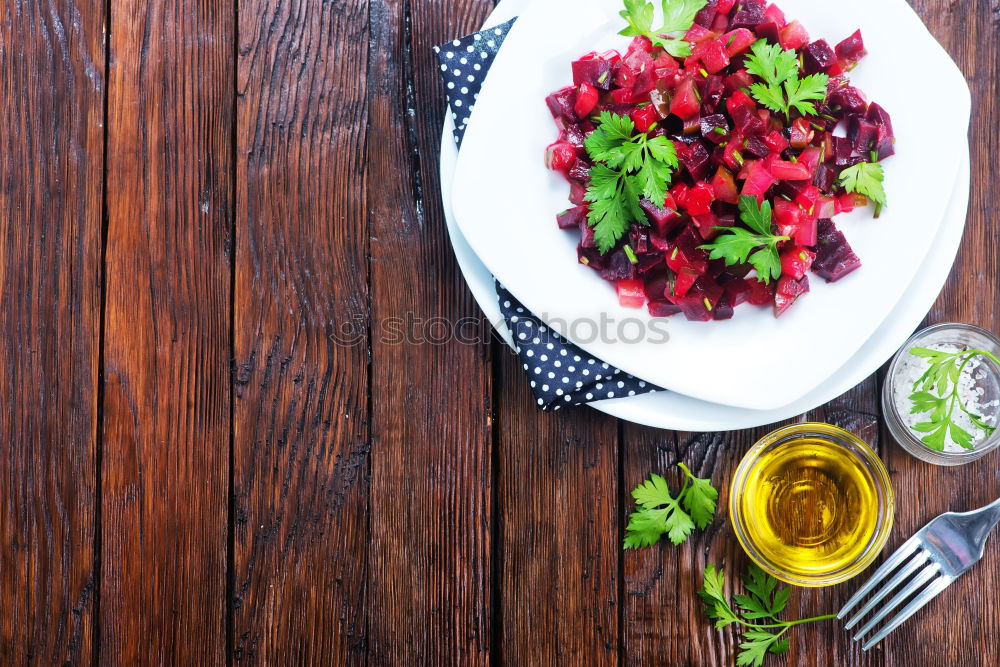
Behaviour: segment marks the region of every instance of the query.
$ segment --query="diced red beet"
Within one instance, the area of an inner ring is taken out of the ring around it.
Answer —
[[[651,317],[668,317],[678,314],[682,312],[680,307],[668,301],[663,300],[659,301],[654,301],[650,300],[648,304],[648,310]]]
[[[581,118],[586,118],[597,105],[599,96],[597,88],[588,83],[584,82],[579,87],[574,105],[574,111],[577,116]]]
[[[737,106],[731,112],[735,128],[743,137],[750,137],[762,134],[766,128],[764,123],[754,111],[745,106]]]
[[[780,44],[784,50],[799,50],[809,42],[809,35],[805,28],[797,21],[792,21],[783,28],[780,33]]]
[[[700,276],[700,273],[690,268],[683,268],[675,272],[674,279],[668,297],[676,301],[677,299],[685,296],[691,287]]]
[[[674,240],[674,247],[666,254],[666,262],[671,269],[678,272],[684,268],[689,268],[698,274],[704,273],[708,267],[708,253],[698,246],[703,245],[703,239],[689,226],[685,226]]]
[[[832,159],[834,163],[837,167],[848,167],[863,161],[866,161],[865,157],[854,152],[853,144],[849,138],[845,137],[833,137],[832,141],[833,151]]]
[[[815,217],[803,216],[792,238],[793,242],[799,246],[810,247],[814,247],[817,242],[817,221]]]
[[[729,129],[729,125],[726,117],[722,114],[712,114],[714,115],[703,116],[700,120],[700,131],[702,136],[707,140],[715,144],[719,144],[728,137]]]
[[[832,220],[822,218],[818,223],[818,234],[816,246],[816,258],[812,266],[812,270],[829,282],[836,282],[861,266],[861,261],[854,252],[844,236],[836,227]]]
[[[723,166],[720,166],[713,177],[711,182],[714,192],[716,200],[722,201],[731,204],[738,204],[739,194],[735,181],[731,172]]]
[[[606,267],[601,271],[602,278],[609,281],[632,280],[636,278],[636,268],[628,256],[623,249],[619,248],[610,252],[606,257]]]
[[[701,110],[704,115],[712,114],[716,112],[721,104],[725,90],[725,85],[722,77],[714,74],[706,78],[699,88],[701,99]]]
[[[572,63],[572,69],[574,84],[578,87],[585,83],[597,89],[604,90],[610,90],[613,82],[613,63],[600,58],[594,57],[590,59],[579,60]]]
[[[741,69],[724,78],[724,88],[725,92],[731,95],[745,88],[749,88],[754,82],[753,77],[745,69]]]
[[[723,35],[720,39],[725,48],[727,55],[732,58],[749,50],[750,47],[757,39],[756,35],[751,31],[745,28],[738,28]]]
[[[558,141],[547,147],[545,155],[545,163],[547,168],[553,170],[567,173],[576,160],[576,148],[571,144],[564,142]]]
[[[776,180],[797,181],[804,181],[812,178],[812,173],[808,167],[801,162],[797,163],[786,161],[780,160],[773,160],[770,164],[766,164],[767,169],[773,176]]]
[[[810,184],[803,188],[795,198],[795,203],[799,205],[808,215],[813,215],[814,209],[821,194],[819,190],[816,186]]]
[[[645,304],[646,298],[643,280],[619,280],[616,286],[619,303],[622,307],[631,308],[642,308]]]
[[[773,208],[773,219],[778,231],[778,235],[783,236],[789,236],[793,235],[800,225],[801,219],[801,208],[796,204],[782,198],[777,198],[774,203]]]
[[[773,153],[760,136],[750,136],[744,143],[744,156],[751,156],[760,159],[766,158]]]
[[[577,158],[573,163],[567,173],[567,177],[572,181],[587,185],[590,181],[589,171],[592,166],[589,162]]]
[[[761,139],[771,152],[780,153],[786,150],[789,145],[788,141],[782,133],[776,130],[773,130]]]
[[[851,140],[854,153],[866,156],[870,153],[872,149],[877,136],[877,129],[874,124],[858,116],[853,116],[849,118],[847,136]]]
[[[643,277],[650,272],[665,266],[663,253],[647,253],[637,257],[638,261],[636,265],[637,272]]]
[[[802,53],[802,62],[804,71],[808,74],[812,74],[824,72],[829,68],[836,63],[836,55],[834,51],[825,40],[820,39],[809,44]]]
[[[582,221],[585,225],[588,209],[588,205],[581,205],[565,210],[557,216],[557,222],[560,229],[579,228]]]
[[[795,245],[787,247],[781,251],[780,256],[782,274],[794,278],[796,280],[804,276],[811,266],[816,256],[813,252],[804,247]]]
[[[836,53],[839,59],[851,63],[856,63],[867,54],[866,53],[860,29],[839,43],[836,47]]]
[[[708,28],[713,24],[717,10],[718,0],[708,0],[705,6],[697,12],[694,18],[694,23],[700,26]]]
[[[683,156],[679,156],[680,162],[688,172],[693,180],[699,181],[705,178],[709,164],[709,160],[710,154],[701,141],[697,141],[690,146]]]
[[[809,282],[807,276],[803,276],[799,279],[795,279],[789,276],[782,276],[779,280],[777,286],[774,299],[775,303],[775,316],[779,317],[788,310],[797,298],[805,293],[809,292]]]
[[[712,241],[719,233],[720,222],[716,215],[710,209],[707,213],[696,216],[692,216],[693,220],[693,224],[697,227],[699,233],[706,242]]]
[[[718,0],[716,7],[717,13],[728,15],[732,10],[736,4],[737,0]]]
[[[600,272],[605,268],[606,263],[605,256],[602,255],[597,248],[586,248],[579,245],[577,249],[578,258],[578,262]]]
[[[579,222],[579,227],[581,234],[581,239],[579,245],[582,248],[597,248],[594,230],[590,226],[587,218],[582,218]]]
[[[784,12],[776,5],[770,2],[765,9],[765,16],[769,22],[770,21],[776,24],[779,28],[783,28],[787,23]]]
[[[664,236],[668,235],[673,230],[684,222],[684,218],[671,208],[662,208],[658,207],[647,199],[643,198],[640,202],[640,205],[646,213],[648,218],[658,233]]]
[[[868,107],[868,103],[861,91],[855,87],[851,86],[843,86],[838,88],[829,95],[829,103],[833,111],[841,118],[845,116],[855,114],[864,115]]]
[[[670,109],[671,113],[684,120],[690,119],[698,115],[700,108],[700,104],[695,87],[694,81],[691,78],[687,79],[675,90]]]
[[[586,186],[573,180],[570,185],[570,190],[569,199],[572,204],[577,205],[581,205],[585,202]]]
[[[754,31],[759,38],[764,39],[769,43],[774,44],[778,44],[780,41],[780,27],[775,23],[766,19],[765,21],[757,25]]]
[[[716,35],[712,31],[705,27],[694,23],[684,36],[684,40],[693,44],[697,44],[708,39],[713,39]]]
[[[732,15],[729,27],[731,31],[732,29],[745,28],[752,29],[766,20],[765,10],[767,4],[762,0],[744,0],[739,2],[735,10]]]
[[[702,182],[693,187],[689,192],[684,205],[688,213],[693,216],[705,215],[711,211],[711,205],[715,197],[714,190],[711,185]]]
[[[749,175],[744,185],[741,196],[754,196],[757,200],[758,204],[761,204],[768,189],[774,184],[776,180],[772,174],[767,170],[761,162],[757,162],[750,171]]]
[[[826,164],[818,167],[811,183],[824,192],[828,192],[832,190],[835,182],[839,174],[837,169]]]
[[[660,116],[654,107],[650,105],[645,107],[635,109],[630,115],[637,131],[644,134],[648,132],[654,123],[660,121]]]
[[[789,132],[789,142],[792,148],[799,149],[803,149],[811,143],[815,135],[814,131],[805,118],[798,118],[793,122]]]
[[[674,298],[674,302],[679,306],[687,319],[691,321],[708,321],[712,319],[712,314],[719,300],[723,295],[723,288],[707,276],[700,276],[683,295]]]
[[[766,284],[755,278],[746,280],[749,289],[747,296],[747,302],[751,304],[759,306],[773,304],[775,292],[775,287],[774,283]]]
[[[576,91],[576,87],[570,86],[561,89],[553,93],[546,98],[546,103],[554,118],[562,118],[574,123],[579,120],[574,110]]]
[[[713,311],[713,320],[720,321],[732,319],[734,315],[734,307],[730,302],[727,294],[725,292],[719,299]]]
[[[872,103],[868,108],[866,119],[877,126],[885,126],[891,136],[893,133],[891,119],[889,113],[877,103]]]

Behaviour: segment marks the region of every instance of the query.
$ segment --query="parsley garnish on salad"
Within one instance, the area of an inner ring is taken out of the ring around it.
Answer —
[[[817,114],[814,102],[822,102],[826,99],[829,77],[825,74],[813,74],[800,79],[798,58],[796,52],[782,49],[780,45],[770,45],[762,38],[751,46],[752,54],[745,59],[745,68],[750,74],[763,79],[764,83],[755,83],[750,86],[750,92],[761,104],[774,111],[782,113],[789,119],[791,109],[795,109],[804,116]]]
[[[848,192],[861,194],[866,196],[874,202],[876,206],[874,217],[878,217],[882,208],[886,206],[886,194],[883,186],[884,172],[882,165],[876,162],[863,162],[844,169],[839,176],[838,183]]]
[[[788,236],[777,236],[772,233],[772,215],[771,204],[766,200],[758,207],[755,197],[744,196],[739,199],[739,210],[743,221],[752,231],[737,227],[719,227],[720,235],[711,243],[700,247],[710,251],[710,259],[721,259],[729,266],[736,264],[748,263],[756,269],[758,280],[765,283],[778,279],[781,275],[781,263],[777,247],[778,242],[789,240]]]
[[[586,138],[585,146],[589,156],[595,164],[590,170],[590,182],[584,199],[589,203],[588,222],[594,229],[595,239],[602,254],[611,250],[628,229],[633,221],[649,224],[640,204],[641,198],[646,198],[662,209],[665,201],[665,192],[679,163],[673,143],[665,137],[651,137],[641,133],[635,136],[635,124],[630,118],[605,111],[600,114],[598,127]]]
[[[625,9],[620,12],[620,16],[630,24],[618,34],[625,36],[646,36],[654,45],[662,48],[673,57],[686,57],[691,55],[691,46],[683,38],[694,22],[696,14],[708,4],[706,0],[662,0],[663,26],[653,29],[654,13],[654,4],[643,0],[624,0]]]

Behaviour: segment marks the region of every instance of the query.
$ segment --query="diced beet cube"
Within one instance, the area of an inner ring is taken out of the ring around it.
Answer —
[[[707,4],[702,9],[697,12],[694,19],[694,23],[700,26],[708,28],[713,24],[717,10],[718,0],[708,0]]]
[[[778,229],[778,235],[783,236],[791,236],[799,226],[801,219],[801,208],[796,204],[782,198],[776,198],[773,206],[774,222]]]
[[[572,63],[572,69],[574,84],[578,87],[585,83],[600,90],[610,90],[613,82],[613,63],[600,58],[591,59],[579,60]]]
[[[789,145],[788,140],[777,130],[773,130],[761,139],[771,152],[780,153],[786,150]]]
[[[669,317],[681,313],[681,308],[678,306],[668,301],[663,300],[659,301],[654,301],[650,300],[648,304],[648,310],[651,317]]]
[[[684,297],[701,274],[690,268],[684,268],[675,272],[674,279],[668,295],[675,303],[679,299]]]
[[[730,30],[741,28],[745,28],[752,29],[766,20],[765,10],[767,4],[762,0],[744,0],[739,2],[735,10],[732,15],[729,26]]]
[[[688,267],[698,274],[704,273],[708,267],[708,252],[699,247],[703,244],[703,239],[689,226],[685,226],[674,240],[674,247],[666,254],[666,261],[669,267],[676,272]]]
[[[700,92],[702,100],[701,105],[701,110],[703,114],[708,115],[716,112],[722,101],[725,90],[725,83],[722,77],[713,74],[706,78],[700,87]]]
[[[772,174],[767,170],[761,162],[757,162],[753,166],[744,184],[741,196],[752,196],[757,199],[758,205],[762,203],[765,197],[767,190],[774,184],[776,180]]]
[[[693,79],[687,79],[675,90],[670,109],[672,114],[677,116],[683,120],[687,120],[698,115],[700,108],[700,104]]]
[[[589,224],[589,220],[585,217],[579,220],[579,227],[581,234],[580,247],[589,249],[597,247],[594,230]]]
[[[868,108],[866,119],[877,126],[885,126],[891,136],[893,134],[891,118],[888,112],[877,103],[872,103]]]
[[[701,141],[697,141],[690,146],[683,156],[679,156],[679,160],[691,176],[693,180],[698,181],[703,180],[707,173],[710,154]]]
[[[660,116],[654,107],[651,105],[644,107],[635,109],[630,115],[637,131],[641,133],[646,133],[651,129],[652,125],[660,120]]]
[[[557,216],[557,222],[560,229],[579,228],[582,221],[585,225],[588,211],[588,205],[582,205],[565,210]]]
[[[744,137],[749,137],[763,134],[766,128],[764,123],[758,115],[751,109],[745,106],[737,106],[730,111],[736,130]]]
[[[800,279],[795,279],[789,276],[783,276],[779,279],[776,290],[774,299],[775,303],[775,316],[779,317],[788,310],[797,298],[809,291],[809,284],[808,277],[803,275]]]
[[[712,114],[714,115],[703,116],[700,120],[700,130],[703,137],[707,140],[715,144],[719,144],[728,137],[729,129],[729,125],[726,117],[722,114]]]
[[[836,116],[842,118],[847,115],[855,114],[864,115],[868,108],[868,104],[862,92],[854,86],[842,86],[829,94],[829,103]]]
[[[803,149],[810,144],[816,134],[805,118],[798,118],[793,122],[789,132],[789,142],[792,148],[797,149]]]
[[[633,280],[636,276],[636,268],[628,256],[623,249],[619,248],[606,255],[606,267],[601,271],[602,278],[609,281],[628,280]]]
[[[895,139],[892,135],[890,129],[883,125],[877,127],[877,132],[875,142],[875,149],[877,153],[876,159],[880,161],[890,156],[895,154]]]
[[[766,40],[772,44],[778,44],[780,41],[780,27],[775,23],[766,19],[765,21],[757,25],[754,30],[758,37]]]
[[[773,22],[780,28],[784,27],[787,22],[784,12],[776,5],[770,2],[765,9],[765,16],[767,20]]]
[[[644,198],[640,201],[640,205],[646,213],[648,218],[658,233],[664,236],[668,235],[672,231],[678,226],[683,223],[684,219],[677,211],[667,207],[658,207],[654,203]]]
[[[740,28],[731,31],[723,35],[720,39],[726,50],[726,54],[731,58],[748,51],[750,47],[757,39],[753,32],[745,28]]]
[[[824,72],[829,68],[836,63],[836,54],[830,46],[825,40],[820,39],[809,44],[803,52],[802,57],[803,68],[807,74],[812,74]]]
[[[581,118],[586,118],[596,106],[598,102],[599,96],[598,89],[588,83],[584,82],[579,87],[574,105],[574,111],[577,116]]]
[[[586,186],[573,180],[570,185],[570,190],[569,199],[572,204],[577,205],[581,205],[585,203]]]
[[[849,118],[847,136],[851,140],[854,153],[864,156],[868,156],[871,151],[877,135],[877,129],[874,124],[858,116],[853,116]]]
[[[749,88],[754,82],[753,77],[745,69],[741,69],[725,77],[724,82],[724,91],[731,95],[745,88]]]
[[[589,162],[577,158],[567,173],[567,177],[571,180],[582,184],[589,185],[590,181],[590,177],[589,173],[592,166]]]
[[[814,217],[807,217],[803,216],[794,234],[792,239],[795,244],[806,247],[814,247],[817,242],[817,219]]]
[[[720,14],[728,15],[732,10],[736,4],[737,0],[718,0],[716,7],[717,12]]]
[[[757,136],[751,136],[745,141],[744,152],[744,156],[749,155],[759,159],[767,158],[771,154],[771,150],[761,137]]]
[[[604,256],[602,256],[597,248],[586,248],[579,245],[577,249],[579,263],[587,266],[599,272],[603,270],[606,264]]]
[[[643,280],[618,280],[616,288],[619,303],[622,307],[631,308],[642,308],[645,304],[646,298]]]
[[[797,21],[792,21],[783,28],[780,33],[780,44],[784,50],[799,50],[809,42],[809,35],[805,28]]]
[[[728,295],[724,293],[720,298],[713,311],[713,319],[719,321],[732,319],[734,315],[734,308],[729,301]]]
[[[838,167],[845,167],[852,166],[862,161],[866,161],[865,157],[855,153],[852,141],[846,137],[832,137],[833,155],[833,162]]]
[[[654,270],[665,266],[663,253],[647,253],[638,257],[638,262],[636,265],[637,272],[641,275],[645,275]]]
[[[561,89],[549,95],[546,99],[546,103],[554,118],[562,118],[567,120],[572,123],[578,122],[578,118],[574,110],[576,91],[576,87],[570,86]]]
[[[813,252],[802,246],[788,246],[780,253],[781,269],[783,275],[789,276],[797,280],[804,276],[811,266],[816,256]]]
[[[768,171],[773,175],[775,179],[789,181],[804,181],[808,180],[812,177],[812,173],[806,164],[786,161],[778,159],[766,164]]]
[[[842,61],[846,61],[850,63],[855,63],[865,56],[866,52],[860,30],[857,31],[845,39],[836,46],[836,54]]]
[[[711,74],[715,74],[727,67],[731,62],[724,45],[719,39],[704,42],[698,46],[701,49],[700,58],[706,70]]]
[[[558,141],[546,147],[545,158],[546,168],[567,173],[576,161],[576,149],[573,145],[566,142]]]
[[[838,175],[838,170],[825,164],[818,167],[813,178],[812,183],[821,190],[827,192],[832,190],[836,179]]]
[[[674,302],[680,307],[682,312],[689,321],[710,321],[713,317],[713,312],[723,294],[723,288],[706,276],[700,276],[690,288],[681,296],[674,298]]]
[[[713,177],[711,182],[714,192],[716,200],[725,202],[731,204],[738,204],[739,194],[734,178],[731,172],[723,166],[720,166]]]
[[[829,282],[836,282],[861,266],[861,261],[853,251],[843,234],[837,229],[832,220],[822,218],[818,223],[818,234],[815,248],[816,252],[816,258],[812,266],[812,270]]]
[[[685,202],[685,207],[688,213],[693,216],[699,216],[707,214],[711,212],[711,205],[715,197],[714,190],[710,184],[702,182],[691,188]]]
[[[749,289],[747,296],[747,302],[751,304],[760,306],[772,304],[774,300],[775,288],[774,283],[766,284],[755,278],[746,280]]]

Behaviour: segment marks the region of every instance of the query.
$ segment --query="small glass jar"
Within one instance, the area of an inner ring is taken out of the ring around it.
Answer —
[[[927,348],[937,345],[950,345],[958,350],[981,349],[1000,357],[1000,339],[988,331],[971,325],[946,322],[923,329],[910,338],[897,353],[890,364],[883,387],[881,402],[887,427],[896,442],[912,455],[928,463],[950,466],[961,465],[978,459],[1000,446],[1000,428],[976,442],[974,449],[965,449],[948,444],[944,451],[933,450],[921,440],[923,434],[912,429],[922,418],[911,414],[910,394],[914,393],[913,384],[921,369],[929,363],[909,353],[915,347]],[[977,393],[979,406],[985,406],[981,416],[992,418],[995,426],[1000,402],[1000,368],[987,357],[975,357],[980,362],[976,372],[970,376],[971,386],[966,389]]]
[[[730,485],[729,512],[735,535],[751,559],[765,571],[781,581],[801,587],[818,587],[841,583],[860,573],[872,563],[884,547],[892,528],[894,513],[894,495],[887,471],[875,452],[855,435],[832,425],[820,423],[800,423],[784,427],[765,436],[748,451],[737,468]],[[785,478],[782,484],[769,475],[785,466],[795,466],[794,479]],[[784,527],[793,526],[799,531],[788,539],[775,541],[780,523]],[[778,502],[780,497],[806,496],[806,502]],[[823,456],[837,461],[837,466],[824,465]],[[863,522],[857,512],[863,509],[867,518]],[[839,500],[829,497],[831,490],[839,494]],[[837,476],[850,477],[850,484]]]

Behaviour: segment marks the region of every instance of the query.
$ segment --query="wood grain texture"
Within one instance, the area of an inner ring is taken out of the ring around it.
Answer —
[[[369,36],[367,2],[330,2],[243,0],[239,6],[236,257],[234,326],[236,362],[234,429],[234,659],[255,664],[341,664],[363,660],[365,648],[365,545],[367,541],[367,353],[368,305],[365,230],[366,61]]]
[[[617,664],[619,652],[619,559],[621,552],[620,500],[617,474],[619,436],[617,421],[587,408],[569,408],[548,414],[538,411],[519,361],[505,349],[499,353],[499,385],[504,390],[498,397],[497,472],[500,552],[501,642],[503,663],[514,665]]]
[[[232,185],[233,5],[216,0],[194,3],[183,0],[114,0],[111,4],[112,34],[109,78],[104,403],[102,478],[102,566],[100,620],[100,657],[102,664],[218,664],[225,659],[227,525],[230,418],[230,238]]]
[[[995,147],[1000,139],[1000,3],[995,0],[955,0],[948,2],[914,0],[910,2],[965,74],[973,94],[973,117],[970,129],[972,175],[970,208],[964,240],[950,278],[928,319],[928,323],[959,321],[1000,332],[1000,270],[995,193],[1000,191],[1000,175],[995,168]],[[882,643],[887,665],[1000,665],[1000,625],[995,593],[1000,587],[1000,549],[995,535],[987,544],[984,560]],[[925,464],[905,453],[885,431],[886,447],[884,453],[896,490],[898,507],[890,548],[896,546],[932,518],[945,511],[974,509],[993,501],[1000,493],[996,454],[955,469]]]
[[[0,135],[0,296],[0,506],[0,664],[55,664],[89,662],[94,647],[96,446],[100,302],[100,273],[104,74],[103,3],[64,0],[45,3],[4,3],[0,8],[0,117],[5,123]]]
[[[461,279],[447,242],[436,174],[442,120],[441,87],[431,46],[479,26],[490,6],[486,0],[464,0],[448,3],[375,0],[371,1],[371,49],[369,53],[368,224],[370,239],[372,307],[371,423],[372,429],[368,612],[369,664],[487,664],[490,654],[491,449],[489,348],[487,342],[460,341],[449,335],[462,320],[471,323],[478,314]],[[393,323],[405,322],[406,335],[393,337]],[[485,329],[475,325],[461,329],[465,336]]]

